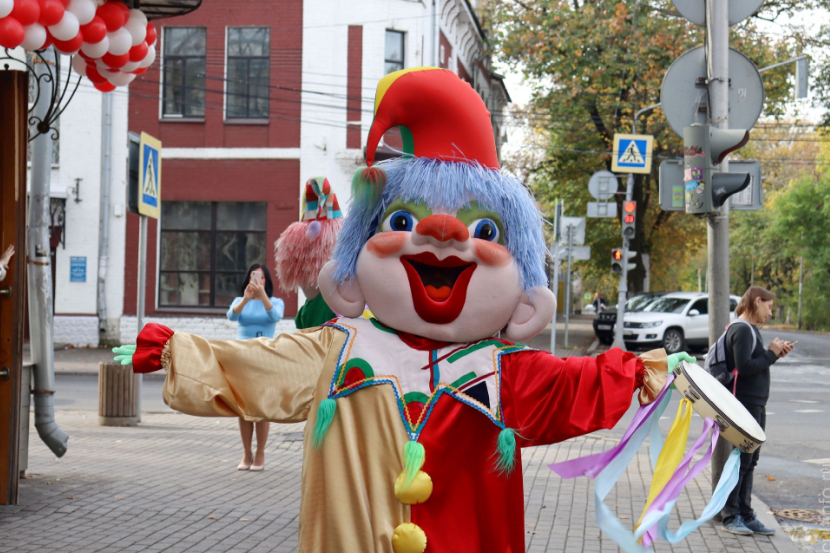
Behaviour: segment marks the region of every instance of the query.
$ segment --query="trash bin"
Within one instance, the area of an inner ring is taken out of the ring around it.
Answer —
[[[134,373],[131,366],[125,366],[118,363],[99,363],[99,376],[98,380],[99,394],[98,408],[99,418],[99,424],[103,426],[136,426],[140,420],[139,407],[139,375]]]

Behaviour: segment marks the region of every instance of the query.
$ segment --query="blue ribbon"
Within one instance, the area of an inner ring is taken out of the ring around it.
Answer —
[[[669,515],[676,504],[676,500],[666,504],[664,509],[647,514],[636,533],[628,529],[611,511],[603,502],[633,459],[648,434],[651,436],[650,455],[653,466],[663,444],[663,439],[659,429],[658,420],[669,403],[671,394],[667,394],[661,400],[659,405],[642,425],[634,433],[623,449],[602,471],[596,478],[594,487],[596,520],[601,531],[608,536],[626,553],[646,553],[654,551],[641,545],[639,539],[648,529],[657,524],[659,536],[673,544],[677,543],[717,514],[723,508],[730,493],[738,482],[740,463],[740,452],[735,448],[730,455],[711,499],[697,520],[684,522],[676,533],[668,530]]]

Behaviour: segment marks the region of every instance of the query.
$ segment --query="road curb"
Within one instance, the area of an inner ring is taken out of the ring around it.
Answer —
[[[770,537],[771,542],[779,553],[801,553],[801,550],[796,543],[792,541],[779,523],[776,517],[773,515],[769,506],[753,494],[752,497],[752,502],[756,512],[756,516],[763,525],[776,530],[776,534]]]

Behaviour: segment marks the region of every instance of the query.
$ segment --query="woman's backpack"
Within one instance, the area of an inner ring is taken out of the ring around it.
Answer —
[[[733,388],[733,396],[735,392],[737,380],[737,368],[729,368],[726,355],[726,336],[729,326],[726,331],[724,332],[710,349],[705,359],[704,368],[710,375],[727,387],[734,381]],[[749,325],[751,331],[753,343],[751,352],[755,350],[756,344],[756,333],[752,331],[750,323],[737,317],[730,325],[737,323],[741,323]]]

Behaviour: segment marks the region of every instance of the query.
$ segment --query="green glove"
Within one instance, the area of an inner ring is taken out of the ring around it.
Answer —
[[[686,361],[692,363],[696,363],[697,359],[693,356],[688,353],[684,352],[679,352],[675,354],[668,355],[668,371],[669,373],[673,372],[680,362],[681,361]]]
[[[119,362],[123,365],[132,365],[132,357],[136,350],[136,345],[124,345],[117,347],[113,348],[112,351],[117,354],[114,359],[115,362]]]

